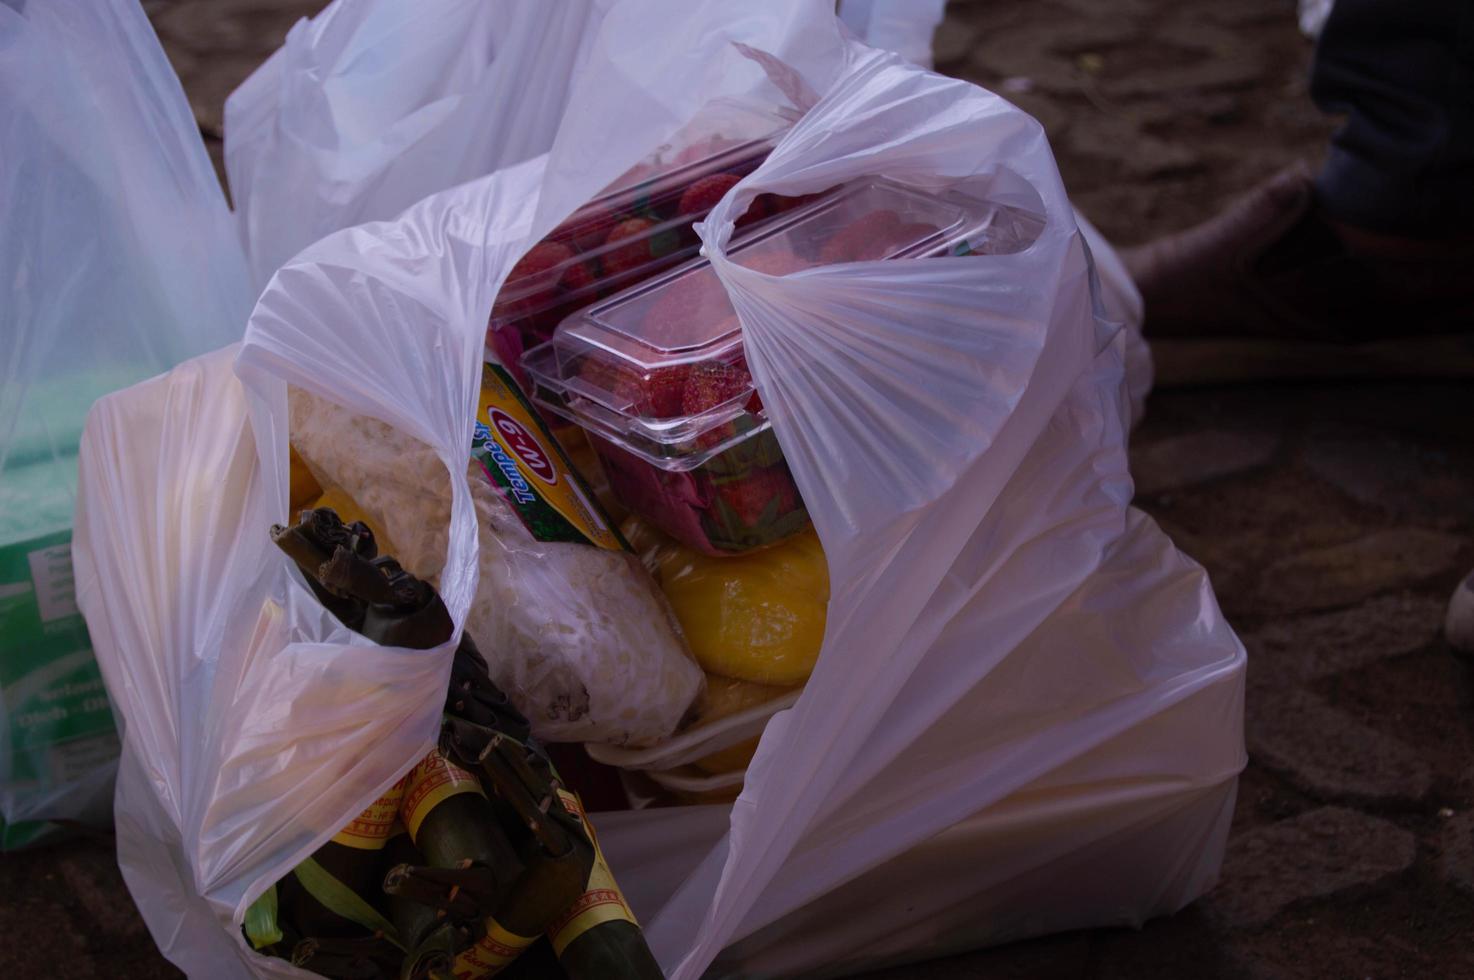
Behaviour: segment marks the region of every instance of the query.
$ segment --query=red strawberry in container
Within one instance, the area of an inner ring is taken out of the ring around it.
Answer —
[[[592,251],[602,245],[612,228],[621,220],[618,212],[596,204],[579,210],[548,237],[558,242],[563,243],[578,253]]]
[[[681,408],[684,414],[692,416],[701,414],[724,405],[745,394],[756,399],[756,394],[752,390],[752,380],[743,360],[734,362],[712,361],[703,362],[693,366],[688,372],[683,391]]]
[[[680,199],[678,211],[681,216],[697,216],[704,215],[712,209],[730,189],[740,182],[741,176],[728,173],[719,173],[703,177],[686,189]]]
[[[739,533],[761,527],[765,521],[770,521],[775,517],[789,514],[801,507],[801,500],[786,466],[757,470],[741,478],[721,484],[717,492],[722,502],[740,522],[740,526],[730,529]]]
[[[605,249],[599,254],[604,278],[615,278],[648,262],[651,256],[647,235],[655,223],[648,218],[636,217],[624,220],[613,226],[604,240]]]
[[[644,370],[595,356],[586,358],[578,374],[586,389],[607,393],[607,397],[594,396],[596,400],[615,410],[654,420],[680,416],[689,367],[685,365],[675,365]]]
[[[742,179],[738,174],[722,173],[708,176],[693,184],[682,196],[679,207],[679,214],[698,220],[710,212],[728,191]],[[735,226],[741,229],[779,212],[778,199],[776,195],[765,193],[756,196],[744,212],[735,222]]]
[[[667,419],[679,416],[682,410],[682,399],[686,386],[689,369],[685,364],[654,368],[641,376],[626,379],[626,383],[621,391],[625,393],[636,411],[651,419]]]
[[[520,298],[533,305],[545,302],[552,298],[562,274],[562,269],[575,255],[566,244],[554,241],[542,241],[537,244],[512,268],[503,286],[503,292],[515,292]]]
[[[527,378],[520,373],[519,362],[526,347],[544,341],[556,327],[558,320],[547,314],[558,293],[560,280],[564,278],[574,254],[566,245],[553,241],[544,241],[537,244],[512,267],[495,302],[489,319],[486,340],[500,362],[507,366],[526,388]]]

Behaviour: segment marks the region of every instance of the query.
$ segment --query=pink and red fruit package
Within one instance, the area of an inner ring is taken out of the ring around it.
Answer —
[[[629,509],[689,546],[711,555],[736,554],[775,544],[807,527],[808,515],[756,390],[744,356],[741,326],[725,288],[708,262],[698,259],[577,313],[560,325],[552,341],[523,356],[536,398],[546,409],[583,427],[599,457],[613,494]],[[786,276],[814,266],[938,253],[967,221],[962,204],[877,178],[844,187],[736,233],[728,252],[733,262],[766,275]],[[725,193],[731,184],[714,180],[687,192],[697,205]]]
[[[558,323],[576,311],[695,257],[700,242],[692,227],[743,177],[758,167],[788,124],[777,116],[742,105],[721,104],[700,117],[676,138],[676,147],[664,147],[625,174],[596,199],[578,210],[527,253],[506,280],[493,306],[487,329],[487,346],[525,383],[518,363],[525,350],[549,340]],[[784,209],[785,199],[765,194],[755,201],[740,223],[744,225]]]

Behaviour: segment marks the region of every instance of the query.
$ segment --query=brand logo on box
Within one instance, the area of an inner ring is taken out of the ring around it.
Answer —
[[[507,446],[520,462],[524,464],[534,476],[549,485],[556,485],[557,473],[550,456],[533,434],[521,423],[509,415],[496,408],[489,408],[488,416],[494,428],[506,442]]]

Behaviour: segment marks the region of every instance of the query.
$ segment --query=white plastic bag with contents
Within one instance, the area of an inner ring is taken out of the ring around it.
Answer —
[[[178,80],[136,0],[57,3],[0,1],[0,197],[5,203],[0,235],[0,850],[28,843],[65,821],[109,825],[119,740],[85,625],[73,599],[71,538],[79,440],[91,401],[240,337],[252,303],[231,217]]]
[[[450,652],[378,649],[336,625],[270,547],[265,528],[286,516],[288,384],[386,422],[433,447],[454,490],[441,590],[456,622],[463,624],[476,584],[477,529],[464,472],[486,319],[500,282],[529,246],[717,97],[763,96],[807,111],[760,168],[732,189],[702,226],[706,249],[742,320],[750,368],[828,555],[832,595],[823,652],[802,697],[770,722],[736,804],[600,815],[605,849],[669,977],[833,974],[1056,929],[1137,922],[1184,906],[1215,880],[1242,763],[1243,649],[1221,616],[1204,573],[1130,504],[1122,332],[1104,312],[1091,259],[1038,124],[994,95],[846,40],[829,2],[632,0],[611,7],[573,88],[551,153],[432,197],[393,220],[331,234],[285,265],[262,296],[239,351],[214,354],[99,404],[88,424],[78,525],[79,589],[109,685],[128,723],[118,801],[120,856],[130,887],[167,954],[195,975],[300,976],[247,950],[238,928],[247,904],[396,780],[433,742]],[[925,189],[962,189],[1037,215],[1039,237],[1011,254],[843,264],[772,277],[726,259],[734,218],[759,191],[803,194],[874,174]]]

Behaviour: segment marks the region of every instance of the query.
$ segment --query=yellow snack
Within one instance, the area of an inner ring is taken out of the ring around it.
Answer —
[[[693,728],[748,710],[796,690],[798,686],[777,686],[755,683],[708,673],[706,688],[696,702]]]
[[[764,550],[734,557],[709,557],[672,544],[673,552],[656,554],[650,561],[686,635],[692,653],[706,672],[766,685],[791,686],[806,681],[817,659],[824,633],[829,595],[827,563],[816,533],[811,529],[785,542]]]
[[[677,800],[688,805],[704,805],[727,804],[734,802],[740,794],[743,787],[738,785],[723,789],[711,790],[704,792],[688,792],[672,790],[667,791]]]
[[[760,705],[795,690],[795,687],[777,687],[708,674],[705,691],[696,703],[694,728]],[[711,775],[742,770],[749,764],[757,747],[759,736],[755,736],[718,751],[695,761],[694,765]]]
[[[745,770],[751,762],[758,746],[760,736],[754,736],[741,742],[696,760],[692,763],[704,772],[714,775]]]
[[[293,520],[300,511],[312,507],[313,501],[323,493],[323,489],[305,462],[294,447],[289,447],[289,518]]]

